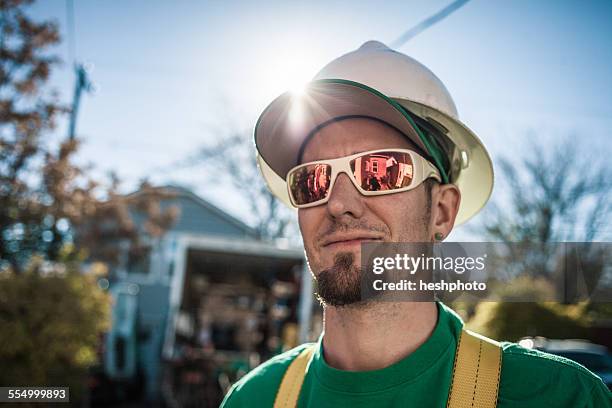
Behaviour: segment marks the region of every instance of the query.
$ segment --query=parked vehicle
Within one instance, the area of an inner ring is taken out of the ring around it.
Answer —
[[[587,340],[574,339],[562,340],[547,339],[540,337],[531,338],[527,336],[518,343],[529,348],[533,348],[570,359],[582,365],[600,377],[610,390],[612,390],[612,355],[605,346],[592,343]]]

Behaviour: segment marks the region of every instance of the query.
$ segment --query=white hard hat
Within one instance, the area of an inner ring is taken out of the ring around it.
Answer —
[[[459,121],[456,106],[444,85],[431,71],[414,59],[391,49],[378,41],[369,41],[356,50],[337,58],[322,69],[306,87],[301,94],[286,92],[271,102],[261,115],[256,125],[254,134],[259,167],[271,192],[282,201],[290,206],[287,186],[285,180],[288,170],[298,164],[300,153],[305,141],[329,121],[339,117],[353,116],[372,117],[383,121],[399,130],[424,150],[441,172],[445,182],[455,184],[461,192],[461,202],[455,225],[465,222],[480,210],[489,199],[493,186],[493,167],[487,151],[476,135]]]

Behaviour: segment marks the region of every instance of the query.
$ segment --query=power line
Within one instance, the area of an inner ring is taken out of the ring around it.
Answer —
[[[444,8],[435,14],[429,17],[407,31],[394,41],[391,43],[391,47],[396,49],[402,46],[411,39],[425,30],[448,16],[461,7],[466,4],[469,0],[457,0]]]

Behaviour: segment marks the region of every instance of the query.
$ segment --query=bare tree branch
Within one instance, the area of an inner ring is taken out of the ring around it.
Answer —
[[[268,190],[258,170],[251,133],[246,131],[234,131],[220,137],[220,139],[209,145],[201,147],[196,154],[180,162],[185,167],[202,166],[205,170],[208,182],[216,183],[223,178],[232,185],[235,191],[248,205],[254,220],[254,227],[261,238],[271,239],[283,237],[287,233],[287,228],[292,222],[292,214],[284,205],[280,205],[278,201]]]

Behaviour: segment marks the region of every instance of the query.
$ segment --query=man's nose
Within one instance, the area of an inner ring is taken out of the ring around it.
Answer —
[[[363,214],[364,210],[363,201],[363,197],[351,181],[346,173],[340,173],[337,177],[328,202],[327,203],[327,210],[330,216],[335,218],[339,218],[345,215],[348,215],[354,218],[360,218]]]

